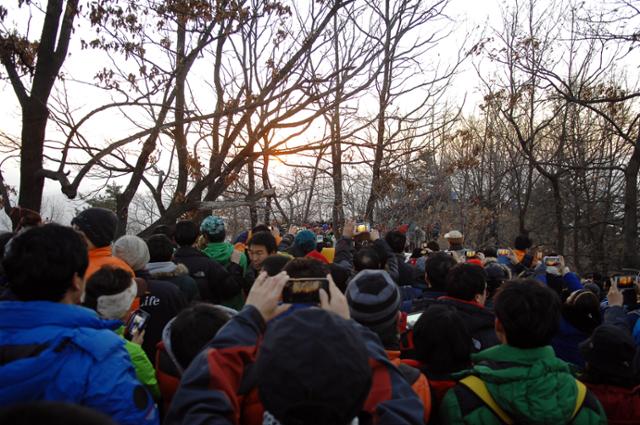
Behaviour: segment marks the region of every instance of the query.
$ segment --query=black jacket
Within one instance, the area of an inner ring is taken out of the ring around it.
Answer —
[[[146,286],[145,294],[140,297],[140,308],[151,315],[147,325],[143,342],[142,347],[149,359],[155,359],[156,345],[162,338],[162,333],[165,325],[183,309],[187,307],[187,302],[185,297],[178,287],[173,283],[165,281],[152,279],[146,270],[136,271],[136,278],[142,279],[143,283],[138,286]]]
[[[442,297],[437,300],[438,304],[453,306],[458,311],[474,341],[473,342],[475,351],[480,351],[500,343],[495,332],[495,315],[489,310],[473,303],[468,302],[449,297]]]
[[[195,280],[198,285],[201,299],[216,304],[220,303],[221,301],[232,297],[238,294],[242,285],[242,277],[228,270],[223,266],[196,248],[189,246],[182,246],[177,249],[174,254],[174,262],[184,264],[188,269],[191,277]]]

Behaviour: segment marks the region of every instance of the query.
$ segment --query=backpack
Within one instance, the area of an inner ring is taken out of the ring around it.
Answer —
[[[514,424],[513,420],[496,402],[487,388],[485,382],[475,375],[470,375],[458,381],[468,389],[489,408],[500,421],[505,424],[510,425]],[[578,413],[584,402],[587,392],[587,388],[582,382],[575,380],[578,392],[574,409],[569,422],[573,421]]]

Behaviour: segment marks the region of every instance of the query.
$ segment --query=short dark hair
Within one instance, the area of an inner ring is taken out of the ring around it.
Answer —
[[[267,272],[268,276],[274,276],[281,272],[284,268],[287,263],[291,261],[291,257],[284,255],[278,254],[274,254],[269,256],[263,261],[262,265],[262,269]]]
[[[482,251],[486,258],[487,257],[497,257],[497,249],[494,247],[486,247]]]
[[[263,231],[253,233],[247,244],[248,248],[252,245],[257,245],[264,246],[269,254],[274,253],[278,250],[277,249],[275,237],[269,232]]]
[[[55,224],[47,224],[43,226],[31,228],[13,238],[6,248],[4,258],[2,263],[9,282],[9,289],[22,301],[33,301],[38,300],[60,302],[72,285],[74,275],[83,278],[88,266],[88,252],[86,242],[80,234],[71,228]]]
[[[561,305],[559,297],[555,292],[534,279],[519,279],[505,283],[497,293],[495,298],[494,311],[504,330],[508,344],[518,348],[532,348],[541,347],[549,344],[559,328],[561,312]]]
[[[198,227],[194,221],[190,220],[182,220],[177,223],[175,227],[175,233],[174,238],[176,242],[179,246],[189,246],[193,245],[196,241],[199,235],[199,231]]]
[[[175,227],[172,225],[167,225],[163,224],[155,227],[152,232],[152,235],[164,235],[168,237],[169,239],[173,239],[175,235]]]
[[[449,296],[463,300],[470,301],[478,294],[483,294],[486,288],[487,275],[481,266],[469,263],[462,264],[458,264],[450,269],[446,281],[446,291]]]
[[[406,235],[399,231],[395,230],[387,233],[384,238],[387,243],[391,248],[394,253],[403,253],[406,243]]]
[[[149,250],[150,257],[149,262],[162,262],[171,261],[173,254],[174,250],[174,246],[172,242],[166,235],[162,234],[152,235],[146,242]]]
[[[382,261],[377,251],[374,247],[366,246],[355,252],[353,260],[354,270],[357,272],[364,270],[371,270],[382,269],[383,267]]]
[[[217,333],[221,327],[229,321],[231,315],[226,311],[213,305],[205,303],[198,303],[183,310],[177,315],[171,326],[171,347],[176,359],[182,368],[186,369],[192,361],[205,346]]]
[[[415,348],[416,359],[425,364],[430,372],[440,374],[447,374],[463,370],[471,365],[471,354],[473,350],[472,338],[462,318],[454,307],[436,304],[431,306],[420,316],[413,329],[413,340]]]
[[[270,234],[270,230],[269,227],[265,224],[260,223],[251,229],[252,234],[254,234],[260,232],[269,232]]]
[[[329,267],[325,264],[317,260],[308,258],[294,258],[286,264],[283,270],[292,278],[315,278],[326,277],[330,272]]]
[[[434,252],[436,252],[440,251],[440,247],[437,241],[429,241],[426,246],[428,246],[426,247]]]
[[[425,262],[425,274],[431,287],[436,290],[443,291],[445,290],[447,277],[449,270],[457,264],[456,260],[449,254],[442,252],[436,252],[429,256]]]
[[[85,288],[85,298],[83,305],[96,311],[98,297],[105,295],[112,295],[120,293],[126,290],[130,287],[132,279],[130,273],[122,269],[109,266],[104,266],[97,271],[87,280]]]
[[[532,246],[532,242],[528,236],[526,235],[519,235],[515,238],[514,245],[515,249],[520,250],[524,250],[528,249]]]

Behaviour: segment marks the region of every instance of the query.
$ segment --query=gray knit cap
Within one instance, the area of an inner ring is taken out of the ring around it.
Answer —
[[[356,275],[350,282],[346,290],[346,296],[349,306],[352,319],[373,330],[378,330],[385,329],[394,323],[397,317],[401,300],[398,286],[393,281],[387,272],[383,270],[363,270]]]
[[[134,271],[138,271],[144,269],[150,258],[148,247],[145,241],[138,236],[130,235],[126,235],[119,238],[114,244],[112,250],[113,255],[119,258],[128,264]]]

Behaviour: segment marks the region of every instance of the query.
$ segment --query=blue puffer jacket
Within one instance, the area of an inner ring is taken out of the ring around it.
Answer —
[[[150,396],[137,380],[131,361],[124,347],[124,342],[114,331],[122,322],[100,320],[94,311],[81,307],[45,301],[20,302],[16,301],[0,301],[0,356],[3,360],[0,367],[0,406],[7,406],[20,402],[26,402],[38,400],[63,401],[80,404],[105,413],[121,424],[159,424],[157,410]]]

